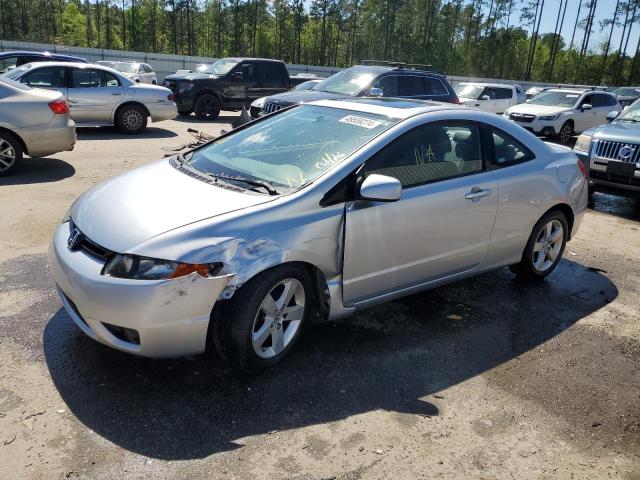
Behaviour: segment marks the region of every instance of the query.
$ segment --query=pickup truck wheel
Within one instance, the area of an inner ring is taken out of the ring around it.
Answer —
[[[289,353],[298,339],[311,311],[313,282],[308,270],[296,265],[282,265],[259,274],[243,286],[224,307],[220,320],[222,323],[219,328],[212,329],[212,333],[217,336],[213,342],[221,357],[239,369],[248,373],[258,372],[276,364]]]
[[[561,211],[553,210],[542,217],[534,227],[519,264],[510,266],[511,271],[522,278],[530,280],[542,279],[553,272],[560,260],[564,251],[569,231],[568,224],[566,217]]]
[[[6,132],[0,132],[0,176],[8,175],[17,169],[23,157],[23,150],[21,145],[17,138]]]
[[[197,98],[194,108],[194,111],[198,119],[211,121],[217,119],[219,115],[221,106],[218,98],[213,95],[209,94],[204,94]]]

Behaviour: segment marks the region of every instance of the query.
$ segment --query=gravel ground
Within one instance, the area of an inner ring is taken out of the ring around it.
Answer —
[[[188,479],[347,479],[434,478],[457,479],[640,479],[640,255],[640,202],[599,195],[556,272],[540,285],[522,284],[504,269],[373,308],[343,320],[312,326],[286,363],[254,378],[230,370],[212,355],[159,361],[141,359],[103,347],[84,336],[64,313],[54,291],[45,253],[52,230],[76,196],[100,181],[163,156],[163,148],[189,142],[189,126],[216,133],[236,117],[230,113],[217,123],[199,124],[193,118],[157,123],[140,137],[127,137],[110,129],[80,130],[76,149],[47,159],[27,159],[21,174],[0,180],[0,365],[0,478],[59,479],[69,478],[98,479],[147,478]]]

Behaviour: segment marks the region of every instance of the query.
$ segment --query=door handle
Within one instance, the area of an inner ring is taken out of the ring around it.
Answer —
[[[469,192],[465,194],[465,199],[473,200],[488,196],[492,193],[491,189],[482,189],[474,188]]]
[[[111,95],[118,96],[122,95],[121,94],[120,92],[111,92]]]

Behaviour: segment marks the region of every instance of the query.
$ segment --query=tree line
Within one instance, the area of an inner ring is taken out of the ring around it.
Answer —
[[[432,65],[436,70],[452,75],[605,85],[640,84],[640,41],[629,42],[640,29],[640,0],[579,0],[578,16],[567,18],[568,0],[358,0],[203,0],[0,0],[0,38],[87,47],[216,57],[229,56],[254,56],[278,58],[290,63],[346,67],[367,59],[389,60]],[[555,32],[540,33],[542,15],[555,17]],[[593,45],[596,36],[605,40]]]

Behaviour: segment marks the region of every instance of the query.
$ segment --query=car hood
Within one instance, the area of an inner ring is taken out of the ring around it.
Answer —
[[[220,78],[218,76],[204,73],[192,72],[194,73],[180,74],[172,74],[165,77],[165,80],[176,80],[180,81],[181,80],[194,81],[207,79],[207,80]]]
[[[549,106],[526,103],[527,104],[517,105],[508,109],[506,113],[515,113],[530,114],[538,116],[539,115],[544,115],[560,113],[571,109],[572,107]]]
[[[126,252],[142,242],[173,229],[205,219],[267,202],[277,197],[232,190],[207,183],[178,170],[170,164],[169,160],[162,160],[120,175],[98,185],[83,194],[73,205],[70,213],[74,223],[92,241],[108,249],[122,253]]]
[[[291,91],[271,96],[266,99],[265,103],[272,103],[288,105],[303,103],[306,103],[318,100],[325,100],[343,98],[347,98],[347,95],[326,92],[314,90],[303,90],[299,91]]]
[[[591,135],[596,139],[607,140],[617,142],[640,143],[640,123],[614,121],[614,122],[592,129],[584,133]]]

